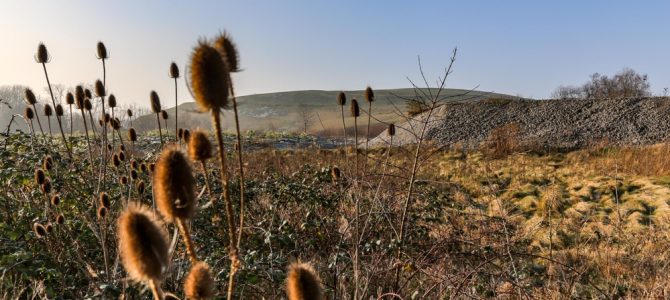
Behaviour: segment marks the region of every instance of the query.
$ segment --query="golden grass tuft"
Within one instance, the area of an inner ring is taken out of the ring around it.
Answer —
[[[154,192],[158,208],[162,215],[171,221],[178,219],[190,219],[194,213],[195,207],[195,200],[194,181],[190,164],[182,152],[176,146],[164,149],[155,167],[154,178]]]
[[[188,152],[191,160],[200,162],[205,161],[213,156],[212,151],[212,145],[207,135],[204,131],[200,130],[195,130],[193,134],[188,141]]]
[[[321,287],[321,281],[318,275],[310,264],[299,262],[290,264],[286,283],[288,299],[291,300],[317,300],[324,299]]]
[[[228,106],[229,87],[228,80],[228,69],[223,59],[217,50],[204,42],[200,42],[194,49],[191,55],[190,62],[190,82],[192,91],[197,104],[202,111],[212,111],[216,112]]]
[[[167,233],[161,224],[157,216],[147,208],[133,205],[128,207],[120,216],[118,220],[118,229],[119,249],[123,265],[132,279],[142,282],[156,281],[160,281],[163,272],[167,267],[169,262],[168,251],[168,240]]]
[[[199,300],[212,298],[214,295],[214,287],[215,283],[209,266],[204,262],[199,262],[192,266],[190,271],[187,276],[184,283],[184,294],[189,299]]]

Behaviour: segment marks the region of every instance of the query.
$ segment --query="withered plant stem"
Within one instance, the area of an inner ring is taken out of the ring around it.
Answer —
[[[63,142],[68,154],[69,158],[73,159],[72,153],[68,143],[65,137],[64,132],[63,130],[60,116],[56,115],[60,130]],[[52,89],[46,68],[46,63],[43,62],[42,64],[47,83],[49,90],[52,102],[54,108],[56,108],[55,98],[54,97]],[[39,122],[39,117],[38,120]]]

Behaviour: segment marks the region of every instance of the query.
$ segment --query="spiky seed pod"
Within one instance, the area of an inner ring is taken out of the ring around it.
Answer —
[[[97,44],[97,58],[99,59],[103,59],[103,60],[108,58],[108,55],[107,50],[103,42],[99,41]]]
[[[57,195],[53,195],[50,200],[51,204],[55,206],[58,206],[60,203],[60,197]]]
[[[100,207],[99,207],[97,211],[97,215],[99,220],[104,220],[106,218],[108,210],[109,209],[103,206],[102,206]]]
[[[149,165],[149,169],[150,173],[154,173],[155,169],[155,163],[150,163]]]
[[[167,234],[158,220],[157,216],[148,209],[140,206],[129,206],[121,215],[118,220],[118,227],[119,249],[124,267],[132,279],[139,281],[146,282],[154,280],[158,281],[169,263],[168,252],[168,243]]]
[[[75,100],[74,96],[71,92],[67,92],[65,99],[66,99],[66,104],[71,105],[75,104]]]
[[[106,95],[105,87],[102,82],[102,81],[98,79],[95,83],[95,90],[96,96],[101,97],[107,96]]]
[[[192,266],[184,282],[184,293],[186,298],[196,300],[211,299],[214,295],[214,281],[211,270],[206,263],[201,261]]]
[[[111,118],[111,115],[108,113],[104,113],[106,114],[102,115],[103,122],[106,124],[110,122]]]
[[[331,171],[331,175],[333,183],[335,183],[339,182],[341,176],[341,172],[339,168],[337,167],[333,167],[333,168]]]
[[[110,144],[107,145],[107,150],[111,152],[113,149],[112,145]],[[102,124],[101,125],[102,127]]]
[[[346,105],[346,96],[344,92],[340,92],[337,97],[337,99],[338,105],[342,106]]]
[[[148,168],[146,164],[145,163],[141,163],[143,164],[140,164],[140,168],[141,172],[146,173],[148,172]]]
[[[144,193],[145,189],[145,185],[144,181],[138,181],[136,185],[137,191],[140,195]]]
[[[119,160],[124,161],[125,161],[126,155],[125,157],[125,152],[121,151],[118,154],[119,158]]]
[[[65,220],[64,215],[60,214],[56,217],[56,223],[59,225],[61,225],[65,223]]]
[[[91,111],[93,107],[91,102],[90,99],[85,99],[84,102],[84,109],[88,111]]]
[[[110,96],[108,98],[108,106],[111,108],[115,108],[117,106],[116,97],[115,98],[114,94],[110,94]]]
[[[131,109],[127,109],[127,113],[126,111],[128,117],[132,117],[133,115],[133,111]]]
[[[82,109],[84,108],[84,104],[85,96],[83,87],[79,85],[80,86],[76,86],[75,91],[75,102],[76,106],[78,109]]]
[[[110,198],[108,194],[104,192],[101,192],[99,195],[99,202],[100,206],[104,207],[109,208],[111,203],[110,200]]]
[[[52,105],[46,104],[45,103],[44,110],[44,115],[48,117],[52,116],[53,114],[53,110],[51,106]]]
[[[50,155],[45,155],[43,158],[42,162],[42,166],[44,169],[48,171],[52,169],[53,165],[53,160]]]
[[[122,144],[120,145],[119,146],[119,151],[124,152],[126,151],[126,149],[124,145]],[[117,121],[119,120],[117,119],[116,119]]]
[[[396,132],[396,129],[394,124],[392,123],[390,124],[389,125],[387,130],[387,134],[390,136],[394,136]]]
[[[128,136],[130,140],[130,141],[135,142],[137,141],[137,134],[134,128],[129,128],[128,131]]]
[[[200,162],[201,161],[205,161],[212,157],[212,145],[207,135],[204,131],[200,130],[196,130],[190,138],[188,142],[188,152],[191,160]]]
[[[92,99],[92,97],[93,99],[92,94],[90,89],[86,89],[84,90],[85,98],[90,99]]]
[[[360,109],[358,103],[356,99],[352,99],[350,107],[351,116],[354,117],[359,117],[360,115]]]
[[[120,165],[120,160],[118,154],[114,154],[112,158],[113,165],[118,168]]]
[[[139,163],[138,165],[137,161],[133,160],[130,161],[130,166],[132,170],[138,170],[138,167]]]
[[[162,118],[162,119],[166,120],[168,119],[168,115],[167,111],[163,110],[162,109],[160,113]]]
[[[125,176],[121,176],[120,178],[120,182],[122,185],[126,185],[128,182],[128,178]]]
[[[34,112],[32,108],[28,107],[26,107],[24,113],[24,117],[27,119],[32,120],[34,117]]]
[[[38,46],[37,52],[35,57],[37,62],[40,63],[48,63],[49,61],[49,55],[46,46],[42,43],[41,42]]]
[[[64,114],[64,109],[62,105],[61,104],[57,104],[55,108],[55,112],[57,116],[63,116]]]
[[[228,103],[229,87],[228,82],[229,76],[228,69],[218,51],[204,42],[200,42],[195,48],[191,54],[190,75],[191,90],[198,105],[201,111],[212,111],[217,112],[223,108],[228,107]]]
[[[176,219],[190,219],[194,213],[195,205],[195,200],[194,181],[191,168],[189,162],[182,152],[175,147],[171,147],[163,150],[156,164],[153,183],[154,189],[154,193],[159,210],[168,220],[173,221]]]
[[[178,135],[179,140],[182,140],[183,139],[183,135],[184,129],[182,128],[178,128],[178,132],[177,137]]]
[[[172,62],[169,69],[169,74],[170,78],[179,78],[180,76],[179,68],[175,62]]]
[[[46,178],[45,174],[43,170],[38,168],[38,169],[35,170],[35,176],[34,174],[35,180],[35,181],[38,185],[42,185],[45,182]]]
[[[49,194],[51,191],[52,185],[51,187],[51,182],[49,178],[46,178],[44,182],[41,186],[41,189],[44,194]]]
[[[131,179],[135,180],[138,179],[138,174],[136,170],[131,170],[130,175],[131,173]]]
[[[37,103],[37,100],[35,95],[31,89],[27,88],[26,88],[24,92],[24,98],[27,103],[31,105]]]
[[[52,233],[53,229],[53,228],[52,224],[48,223],[48,224],[44,226],[46,231],[48,232],[46,233]]]
[[[119,118],[115,118],[110,121],[111,122],[110,124],[114,130],[119,130],[121,126],[120,122],[121,121],[117,119]]]
[[[159,96],[158,95],[155,91],[151,91],[150,96],[150,102],[152,111],[157,114],[160,113],[161,109],[161,105]]]
[[[222,56],[227,67],[229,72],[239,72],[239,55],[235,44],[228,33],[224,31],[215,39],[214,43],[214,47]]]
[[[37,237],[40,238],[45,237],[47,233],[46,229],[42,224],[38,223],[34,223],[33,226],[33,230]]]
[[[374,93],[371,87],[369,86],[368,86],[365,91],[364,94],[366,101],[371,102],[375,101],[374,100]]]
[[[287,292],[289,300],[319,300],[324,299],[321,288],[321,281],[312,266],[306,263],[297,262],[290,265],[287,277]]]
[[[190,139],[190,137],[191,135],[189,130],[188,129],[184,129],[183,136],[183,138],[184,142],[188,143]]]

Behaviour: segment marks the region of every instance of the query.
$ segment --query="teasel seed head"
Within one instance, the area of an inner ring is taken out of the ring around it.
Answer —
[[[48,171],[52,169],[53,167],[53,160],[50,155],[45,155],[43,158],[42,163],[42,167],[46,170]]]
[[[53,195],[50,200],[51,204],[55,206],[58,206],[60,203],[60,199],[59,195]]]
[[[150,173],[154,173],[155,169],[155,163],[150,163],[149,165],[149,169]]]
[[[297,262],[290,265],[287,277],[287,292],[289,300],[313,300],[311,299],[319,300],[324,299],[321,288],[321,281],[312,266],[306,263]]]
[[[98,208],[97,212],[97,216],[99,220],[105,220],[108,212],[108,208],[102,206]]]
[[[41,189],[44,194],[49,194],[51,191],[52,186],[51,185],[51,180],[48,178],[46,178],[44,182],[41,186]]]
[[[75,89],[75,93],[74,98],[75,96],[75,103],[77,108],[81,110],[82,109],[84,109],[84,103],[85,97],[84,90],[82,86],[78,85]]]
[[[128,136],[130,140],[130,141],[135,142],[137,141],[137,134],[134,128],[129,128],[128,131]]]
[[[214,48],[219,52],[223,59],[227,67],[229,72],[240,72],[239,63],[239,55],[235,44],[228,33],[224,31],[224,32],[219,34],[219,36],[215,39],[214,44]]]
[[[212,111],[217,113],[222,109],[228,106],[229,84],[228,86],[229,74],[229,70],[218,51],[206,43],[201,41],[194,49],[191,55],[190,72],[190,78],[191,90],[198,105],[201,111]]]
[[[120,160],[118,154],[114,154],[112,158],[113,165],[118,168],[120,165]]]
[[[45,103],[44,110],[44,115],[48,117],[51,117],[53,114],[53,110],[51,106],[52,105],[46,104]]]
[[[110,121],[110,123],[111,125],[114,130],[120,130],[121,126],[120,120],[117,118],[115,118]],[[122,144],[121,146],[123,146]]]
[[[141,163],[143,164],[140,164],[139,168],[142,173],[146,173],[148,172],[148,168],[146,164],[145,163]]]
[[[390,124],[389,125],[387,130],[387,134],[390,136],[394,136],[396,132],[396,129],[394,124],[392,123]]]
[[[24,117],[29,120],[32,120],[34,117],[34,112],[32,108],[30,107],[26,107],[24,111]]]
[[[145,189],[145,185],[144,181],[138,181],[136,185],[137,191],[141,196],[144,193]]]
[[[108,55],[107,50],[103,42],[99,41],[97,44],[97,58],[99,59],[103,59],[103,60],[108,58]]]
[[[183,133],[184,129],[182,128],[178,128],[178,132],[177,135],[180,141],[181,140],[183,139]]]
[[[115,98],[114,94],[110,94],[108,98],[108,106],[111,108],[115,108],[117,106],[116,97]]]
[[[49,55],[46,46],[42,43],[41,42],[38,46],[37,52],[35,56],[36,61],[39,63],[48,63],[49,61]]]
[[[120,151],[118,154],[119,158],[119,160],[123,162],[124,161],[125,161],[126,156],[124,151]]]
[[[128,117],[132,117],[133,115],[133,111],[131,109],[127,109],[127,113],[126,111]]]
[[[109,208],[111,204],[109,195],[107,193],[103,192],[102,191],[99,195],[99,202],[100,206],[107,208]]]
[[[130,161],[130,165],[131,169],[136,170],[138,170],[138,167],[139,165],[137,161],[133,159],[133,160]]]
[[[158,95],[155,91],[151,91],[150,96],[150,103],[152,111],[157,114],[160,113],[161,109],[161,105],[159,96]]]
[[[131,179],[135,180],[138,179],[138,174],[136,170],[132,170],[130,171],[131,177]]]
[[[212,145],[207,135],[204,131],[200,130],[196,130],[190,138],[188,142],[188,152],[191,160],[201,162],[206,160],[212,157]]]
[[[75,104],[74,94],[73,96],[72,92],[67,92],[66,97],[66,104],[71,105]]]
[[[163,227],[155,214],[145,207],[132,205],[128,207],[120,216],[118,220],[118,225],[119,251],[121,255],[123,266],[132,279],[143,282],[156,281],[160,281],[163,272],[167,267],[169,262],[168,251],[168,242],[167,233]]]
[[[24,98],[27,103],[31,105],[37,103],[37,100],[35,95],[31,89],[27,88],[26,88],[24,92]]]
[[[350,107],[351,116],[354,117],[359,117],[360,115],[360,109],[358,103],[356,99],[352,99]]]
[[[84,91],[85,98],[90,99],[94,98],[92,96],[91,90],[87,88]]]
[[[106,95],[105,87],[102,82],[102,81],[98,79],[95,83],[95,90],[96,96],[101,97],[107,96]]]
[[[346,96],[344,92],[340,92],[337,97],[337,99],[338,105],[342,106],[346,105]]]
[[[64,215],[60,214],[58,215],[57,215],[56,219],[56,223],[59,225],[63,225],[65,223],[65,219]]]
[[[127,185],[128,183],[128,178],[124,175],[125,176],[121,176],[120,179],[120,183],[123,185]]]
[[[124,152],[126,151],[126,149],[124,145],[122,144],[120,145],[119,146],[119,151]],[[116,117],[115,119],[118,121],[118,120]]]
[[[153,181],[154,193],[158,208],[162,215],[170,221],[177,219],[182,219],[186,220],[191,218],[195,209],[195,200],[194,181],[190,164],[182,152],[175,147],[171,147],[163,150],[156,164]]]
[[[53,227],[51,223],[47,223],[44,227],[47,233],[52,233],[53,229]]]
[[[184,284],[184,293],[187,299],[200,300],[209,299],[214,296],[214,279],[211,271],[208,265],[204,262],[200,261],[193,265],[186,278]]]
[[[163,110],[161,110],[160,115],[161,113],[161,118],[165,120],[169,119],[168,118],[168,114],[167,111]]]
[[[64,115],[64,109],[62,105],[61,104],[57,104],[55,108],[55,112],[58,117],[59,115],[59,117]]]
[[[170,78],[175,78],[175,79],[180,77],[180,74],[179,69],[176,63],[174,62],[172,62],[169,69],[169,74]]]
[[[91,102],[88,98],[84,100],[84,109],[88,111],[91,111],[93,107]]]
[[[40,238],[45,237],[47,234],[46,228],[41,224],[36,222],[36,223],[33,224],[33,230],[37,237]]]
[[[189,142],[190,138],[191,135],[189,130],[188,129],[184,129],[183,136],[183,141],[187,143]]]
[[[112,150],[113,152],[113,148],[111,144],[108,144],[107,146],[107,150],[111,152]],[[102,121],[100,123],[101,127],[103,126]]]
[[[102,119],[105,124],[109,123],[111,119],[111,115],[108,113],[104,113],[106,114],[102,115]]]
[[[364,94],[366,101],[371,102],[375,101],[374,100],[374,93],[371,87],[369,86],[368,86],[365,91]]]
[[[45,182],[46,178],[45,174],[43,170],[38,168],[38,169],[35,170],[35,181],[38,185],[42,185]]]
[[[333,183],[335,183],[335,184],[339,182],[341,176],[341,172],[339,168],[337,167],[333,167],[331,171],[331,175]]]

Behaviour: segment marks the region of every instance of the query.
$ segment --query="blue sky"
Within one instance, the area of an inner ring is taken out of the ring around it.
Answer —
[[[434,80],[447,63],[452,48],[458,46],[459,52],[453,76],[448,82],[448,87],[469,88],[479,85],[480,89],[529,97],[548,97],[559,84],[581,84],[594,72],[613,74],[626,66],[649,75],[653,92],[659,93],[670,84],[670,1],[351,1],[54,1],[7,1],[0,2],[0,84],[26,84],[41,92],[45,84],[41,68],[34,62],[32,57],[40,40],[46,44],[53,58],[48,66],[53,82],[68,85],[93,82],[102,75],[100,64],[95,58],[95,45],[99,39],[106,43],[111,57],[108,63],[108,87],[122,103],[147,103],[149,92],[155,89],[164,99],[172,99],[172,84],[167,75],[168,66],[173,59],[183,68],[198,38],[212,36],[221,30],[229,30],[239,47],[243,72],[234,76],[238,95],[291,90],[312,89],[342,90],[361,89],[368,85],[378,89],[408,87],[407,77],[418,77],[417,56],[421,56],[427,75]],[[180,99],[189,99],[182,82]]]

